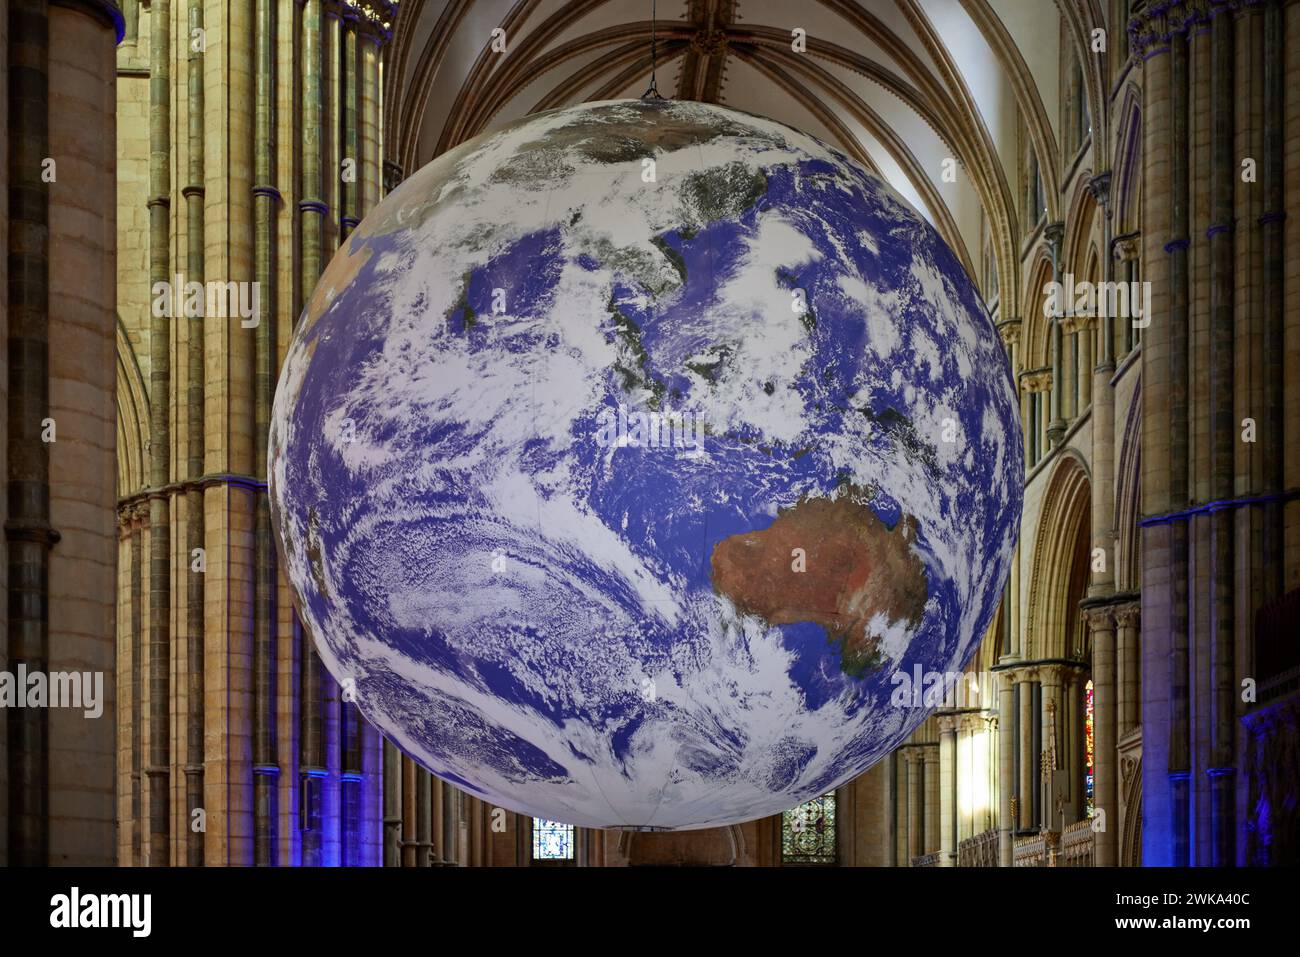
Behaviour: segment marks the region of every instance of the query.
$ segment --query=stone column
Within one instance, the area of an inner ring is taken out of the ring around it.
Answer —
[[[916,746],[906,748],[904,752],[907,770],[908,808],[907,848],[908,852],[908,862],[924,853],[923,848],[923,838],[924,816],[922,775],[924,767],[921,753]]]
[[[130,562],[130,592],[132,604],[130,614],[131,652],[131,694],[130,793],[130,831],[131,853],[129,859],[132,866],[144,866],[143,773],[143,737],[145,692],[144,679],[146,659],[146,626],[144,612],[144,592],[145,584],[144,547],[147,536],[148,507],[146,502],[138,501],[131,506],[132,528]]]
[[[1175,102],[1166,6],[1136,14],[1129,30],[1134,62],[1141,65],[1143,110],[1142,123],[1142,279],[1151,283],[1153,313],[1141,336],[1141,508],[1146,515],[1161,515],[1186,505],[1186,487],[1180,487],[1181,499],[1175,506],[1171,492],[1172,388],[1170,374],[1173,303],[1170,277],[1172,260],[1164,245],[1174,240],[1171,218],[1174,202],[1172,164],[1179,151],[1186,157],[1185,116],[1179,120],[1184,134],[1175,146],[1173,134],[1176,114],[1185,112],[1185,68],[1180,96]],[[1142,615],[1154,633],[1143,644],[1144,697],[1143,800],[1147,817],[1143,830],[1143,862],[1154,866],[1175,864],[1174,806],[1170,773],[1175,761],[1170,749],[1174,733],[1171,722],[1175,715],[1171,692],[1174,685],[1173,651],[1174,547],[1171,524],[1157,523],[1143,525],[1141,551]],[[1125,243],[1115,244],[1120,261],[1127,261]],[[1184,409],[1182,454],[1186,456]],[[1186,350],[1185,336],[1179,347]],[[1177,200],[1185,203],[1185,192]]]
[[[389,741],[383,743],[382,774],[383,816],[383,866],[394,867],[401,865],[400,846],[402,820],[401,807],[401,763],[403,756]]]
[[[1119,282],[1132,282],[1136,264],[1141,254],[1138,237],[1132,237],[1113,241],[1113,262],[1107,263],[1111,268],[1112,277]],[[1113,357],[1121,360],[1127,356],[1134,346],[1135,338],[1134,318],[1130,307],[1130,315],[1116,318],[1120,321],[1119,331],[1114,334],[1122,345],[1122,350],[1117,353],[1112,353]],[[1143,317],[1140,321],[1144,321],[1149,317]]]
[[[144,772],[148,782],[149,816],[149,844],[146,861],[153,866],[170,866],[170,806],[171,596],[171,496],[164,490],[171,480],[170,445],[170,414],[171,368],[169,319],[163,315],[154,315],[150,325],[150,420],[149,679],[149,728],[148,763]],[[171,283],[170,237],[171,89],[170,0],[153,0],[150,18],[150,179],[149,214],[150,283]]]
[[[486,806],[482,800],[477,798],[470,798],[470,821],[469,840],[470,854],[469,858],[471,866],[480,867],[485,866],[485,848],[484,844],[485,832]]]
[[[945,867],[954,866],[956,849],[954,830],[954,820],[956,789],[956,732],[958,719],[952,715],[942,715],[937,718],[940,735],[940,865]]]
[[[400,851],[401,867],[419,867],[417,836],[417,797],[416,766],[410,757],[402,755],[400,760],[401,788],[401,819],[400,830],[401,834]]]
[[[1045,451],[1043,439],[1046,427],[1043,421],[1043,394],[1051,392],[1053,388],[1053,373],[1051,367],[1041,367],[1020,373],[1020,389],[1026,394],[1029,419],[1026,425],[1026,469],[1032,469],[1043,456]]]
[[[1049,365],[1044,390],[1037,395],[1038,449],[1037,461],[1041,461],[1047,455],[1051,448],[1051,439],[1049,431],[1051,420],[1051,408],[1053,391],[1058,380],[1053,377],[1051,368]]]
[[[1078,380],[1078,404],[1079,414],[1090,407],[1093,401],[1093,378],[1095,363],[1096,318],[1085,318],[1076,334],[1079,339],[1079,357],[1077,370]]]
[[[1032,405],[1035,399],[1033,395],[1025,386],[1022,373],[1020,389],[1020,407],[1023,437],[1023,453],[1026,471],[1034,465],[1034,449],[1035,425]]]
[[[1066,385],[1063,373],[1063,349],[1061,316],[1051,317],[1051,367],[1052,375],[1050,419],[1047,428],[1049,442],[1054,447],[1062,441],[1067,428],[1064,412],[1064,392]],[[1044,238],[1049,244],[1052,262],[1052,282],[1061,282],[1059,258],[1064,231],[1064,223],[1049,223],[1044,229]]]
[[[1136,603],[1129,603],[1115,607],[1117,646],[1118,674],[1118,729],[1122,736],[1138,726],[1140,712],[1139,685],[1140,678],[1138,657],[1140,606]]]
[[[1212,222],[1207,231],[1210,272],[1209,400],[1210,428],[1210,493],[1216,502],[1234,497],[1239,420],[1234,414],[1234,346],[1235,326],[1234,197],[1240,163],[1235,154],[1234,99],[1235,47],[1234,18],[1220,6],[1211,22],[1211,117],[1210,198]],[[1234,520],[1232,510],[1218,509],[1210,515],[1210,619],[1211,633],[1209,717],[1211,744],[1209,775],[1211,831],[1209,863],[1217,868],[1235,864],[1235,768],[1237,727],[1235,667]],[[1246,12],[1245,25],[1254,20],[1254,14]]]
[[[963,714],[958,718],[957,725],[956,754],[956,841],[958,845],[973,836],[974,818],[973,811],[978,785],[974,772],[973,751],[975,744],[974,724],[971,715]]]
[[[458,837],[460,828],[460,813],[461,809],[460,792],[452,786],[444,782],[440,782],[440,789],[442,793],[442,863],[447,866],[457,866],[459,859]]]
[[[417,808],[416,829],[416,837],[418,848],[417,866],[426,867],[431,865],[433,832],[432,774],[422,768],[416,768],[416,804]]]
[[[937,853],[940,849],[939,821],[940,817],[940,750],[938,744],[927,744],[923,746],[925,807],[923,854]]]
[[[81,708],[0,708],[0,866],[110,865],[116,862],[114,757],[119,686],[114,680],[116,563],[122,550],[116,524],[114,309],[116,259],[114,37],[124,22],[117,4],[7,0],[0,3],[0,112],[6,134],[0,149],[0,347],[0,472],[9,493],[0,507],[5,549],[0,565],[0,670],[44,674],[75,671],[102,680],[101,716],[88,719]]]
[[[891,771],[894,795],[893,812],[894,854],[897,866],[904,867],[909,866],[907,833],[909,817],[907,808],[909,795],[907,780],[906,749],[900,749],[891,756]]]
[[[446,846],[444,842],[444,792],[445,786],[441,780],[431,776],[430,780],[431,816],[431,828],[430,839],[432,843],[431,854],[431,864],[438,866],[446,861]]]
[[[361,220],[361,201],[359,176],[363,174],[360,152],[360,84],[358,68],[357,10],[349,4],[340,3],[343,23],[341,45],[343,58],[341,100],[343,116],[341,146],[343,162],[352,161],[358,174],[343,181],[341,202],[340,239],[345,239]]]
[[[10,125],[9,108],[9,64],[10,18],[7,0],[0,0],[0,125],[7,130],[7,140],[0,148],[0,188],[5,192],[0,201],[0,337],[7,342],[9,322],[9,287],[8,264],[10,248],[9,197],[10,182],[9,153],[15,138]],[[9,838],[10,804],[9,709],[0,708],[0,817],[5,823],[0,829],[0,865],[7,865],[10,860]],[[0,575],[0,671],[10,671],[7,575]],[[0,474],[7,482],[8,382],[0,379],[0,435],[6,440],[0,443]],[[8,517],[7,503],[0,503],[0,517]],[[133,634],[129,641],[134,646],[135,638]]]
[[[968,756],[967,737],[963,715],[954,715],[952,805],[951,825],[954,859],[961,843],[967,835],[964,821],[967,804],[964,792],[968,784],[969,777],[965,762]]]
[[[1186,22],[1176,22],[1169,35],[1169,136],[1168,140],[1169,218],[1164,254],[1168,257],[1168,285],[1167,408],[1160,410],[1159,421],[1152,426],[1167,431],[1168,506],[1171,511],[1184,509],[1190,500],[1189,457],[1189,172],[1190,140],[1188,130],[1189,73]],[[1190,644],[1188,587],[1189,533],[1186,515],[1176,515],[1170,520],[1168,557],[1170,661],[1168,766],[1173,858],[1174,865],[1189,864],[1190,812]],[[1144,497],[1144,512],[1155,512]]]
[[[1104,815],[1104,826],[1094,834],[1096,866],[1114,866],[1116,862],[1116,836],[1119,826],[1116,715],[1115,652],[1115,619],[1111,606],[1093,606],[1086,611],[1087,621],[1091,633],[1092,655],[1094,752],[1094,802],[1097,812]]]
[[[1065,788],[1065,824],[1075,823],[1082,816],[1084,771],[1082,765],[1084,745],[1084,731],[1081,710],[1083,691],[1078,672],[1073,669],[1063,669],[1060,702],[1060,759],[1059,763],[1064,770]],[[1062,821],[1058,813],[1058,826]]]
[[[1014,671],[1003,671],[998,676],[998,725],[999,743],[997,789],[999,804],[998,827],[999,834],[998,847],[999,866],[1011,867],[1012,855],[1012,834],[1016,826],[1012,811],[1012,797],[1016,788],[1013,779],[1013,753],[1015,748],[1014,729]]]
[[[310,297],[322,269],[323,226],[328,210],[323,198],[322,111],[323,105],[321,83],[324,72],[320,0],[305,0],[302,13],[300,82],[302,90],[300,123],[301,195],[298,201],[301,255],[300,295],[304,302]],[[308,818],[302,825],[301,856],[304,866],[318,866],[322,861],[324,783],[329,778],[324,723],[324,687],[333,680],[326,676],[310,636],[293,612],[293,632],[298,648],[301,704],[299,752],[299,785],[307,796],[302,803]]]
[[[1059,796],[1055,771],[1061,767],[1064,748],[1064,739],[1062,735],[1062,714],[1060,697],[1061,681],[1061,668],[1057,665],[1046,665],[1039,668],[1041,687],[1041,714],[1040,755],[1049,752],[1054,746],[1056,755],[1049,754],[1045,777],[1040,764],[1040,793],[1039,820],[1051,830],[1062,830],[1060,811],[1057,806]]]
[[[1065,388],[1062,400],[1064,418],[1068,427],[1076,421],[1082,409],[1079,378],[1082,355],[1081,330],[1083,326],[1078,317],[1067,316],[1062,324],[1063,350],[1063,381]],[[1073,281],[1072,274],[1064,277],[1067,283]]]
[[[77,709],[52,709],[49,718],[49,863],[99,867],[115,864],[114,743],[119,689],[113,679],[116,639],[114,620],[116,536],[115,310],[116,256],[116,156],[115,39],[122,20],[114,3],[92,5],[54,0],[50,3],[49,90],[49,147],[58,164],[59,182],[48,186],[50,243],[49,294],[48,414],[58,426],[57,441],[49,443],[49,523],[60,535],[49,556],[47,589],[50,669],[104,675],[101,716],[90,720]],[[10,602],[18,597],[17,583],[10,581]]]
[[[255,0],[255,26],[254,169],[254,276],[260,288],[258,324],[254,330],[254,475],[263,482],[267,474],[270,415],[278,372],[275,336],[279,252],[276,240],[281,202],[274,151],[276,123],[276,37],[280,28],[273,0]],[[255,798],[254,841],[255,864],[271,866],[280,864],[279,795],[281,766],[279,756],[280,729],[275,699],[281,666],[278,652],[278,567],[267,492],[261,487],[256,492],[254,523],[254,794]]]
[[[1017,672],[1015,680],[1019,690],[1019,718],[1018,727],[1019,777],[1017,798],[1019,830],[1030,830],[1037,824],[1037,809],[1033,802],[1035,791],[1034,781],[1039,772],[1039,757],[1034,747],[1035,733],[1038,717],[1034,710],[1034,688],[1037,677],[1036,668]]]
[[[202,866],[205,862],[205,829],[191,827],[197,813],[204,813],[205,713],[205,571],[196,571],[192,562],[197,550],[206,550],[203,483],[205,471],[205,320],[202,316],[185,320],[187,373],[186,394],[186,562],[184,566],[186,585],[186,742],[185,773],[186,796],[183,812],[187,866]],[[205,282],[204,243],[205,150],[204,145],[204,54],[190,45],[186,56],[187,112],[187,184],[181,192],[185,199],[186,282]],[[187,36],[203,28],[202,0],[187,0]]]
[[[1287,165],[1285,150],[1294,150],[1295,139],[1284,137],[1289,128],[1285,112],[1296,109],[1287,76],[1300,73],[1300,63],[1285,54],[1287,44],[1282,6],[1269,3],[1263,10],[1262,136],[1264,144],[1260,180],[1265,190],[1263,208],[1257,218],[1263,249],[1261,304],[1263,332],[1264,401],[1269,433],[1262,442],[1260,470],[1263,489],[1272,498],[1286,489],[1285,467],[1290,445],[1286,442],[1284,411],[1287,378],[1285,367],[1286,346],[1285,305],[1288,261],[1285,244],[1287,220],[1285,179],[1294,175],[1293,165]],[[1262,599],[1269,600],[1285,590],[1287,563],[1284,558],[1283,504],[1275,498],[1265,504],[1260,547],[1260,569],[1264,584]],[[1287,13],[1300,24],[1300,12],[1293,9]]]
[[[1106,300],[1099,300],[1098,307],[1104,314],[1098,320],[1097,340],[1099,347],[1095,365],[1087,370],[1091,377],[1091,430],[1092,434],[1090,471],[1091,505],[1091,547],[1104,549],[1104,564],[1099,570],[1092,564],[1087,592],[1088,597],[1108,596],[1114,592],[1115,534],[1114,505],[1114,443],[1115,421],[1114,393],[1110,380],[1116,369],[1113,352],[1115,318]],[[1102,213],[1104,224],[1103,282],[1114,282],[1114,262],[1109,252],[1112,227],[1110,199],[1111,173],[1106,172],[1093,177],[1089,185]]]

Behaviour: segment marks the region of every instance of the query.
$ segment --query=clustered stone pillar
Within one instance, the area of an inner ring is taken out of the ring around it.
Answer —
[[[1140,236],[1118,237],[1112,241],[1112,256],[1108,257],[1108,265],[1112,270],[1114,280],[1121,283],[1132,283],[1137,281],[1140,258],[1142,254]],[[1140,340],[1140,330],[1135,324],[1133,316],[1126,316],[1114,330],[1115,348],[1114,357],[1117,361],[1126,358]],[[1141,321],[1146,322],[1150,317],[1144,317]]]
[[[942,715],[937,719],[940,735],[939,749],[940,761],[940,811],[939,832],[940,866],[954,866],[956,862],[955,820],[956,774],[956,732],[959,719],[951,715]]]
[[[1285,178],[1296,157],[1300,110],[1289,93],[1300,81],[1300,62],[1286,53],[1300,36],[1300,7],[1286,0],[1183,0],[1143,7],[1129,27],[1143,82],[1143,274],[1153,287],[1154,319],[1142,338],[1142,662],[1141,705],[1125,700],[1131,645],[1120,624],[1121,724],[1143,722],[1143,861],[1148,864],[1229,865],[1243,860],[1238,820],[1251,806],[1238,766],[1243,747],[1241,680],[1253,675],[1253,618],[1262,604],[1299,577],[1300,518],[1293,489],[1300,483],[1300,457],[1288,456],[1300,438],[1300,385],[1285,377],[1300,301],[1287,295],[1286,271],[1300,198],[1289,197]]]
[[[252,423],[254,475],[260,483],[255,492],[254,520],[253,673],[254,686],[253,761],[254,803],[254,864],[269,867],[281,863],[279,845],[280,729],[275,699],[280,668],[276,646],[278,564],[271,525],[269,498],[264,483],[268,470],[269,425],[277,370],[274,339],[277,256],[276,225],[284,201],[277,182],[274,152],[276,125],[276,74],[275,47],[279,25],[273,0],[255,0],[254,182],[252,187],[254,280],[260,288],[258,321],[254,329],[254,358]]]
[[[1019,738],[1017,746],[1019,772],[1015,797],[1017,808],[1017,829],[1024,833],[1037,827],[1037,810],[1034,802],[1035,788],[1034,780],[1038,772],[1038,755],[1035,747],[1036,741],[1037,716],[1035,710],[1035,693],[1036,671],[1032,669],[1021,669],[1014,674],[1019,708],[1018,724]]]
[[[924,765],[924,800],[925,804],[923,854],[939,853],[940,780],[940,750],[938,744],[928,743],[921,746]]]
[[[1106,825],[1094,831],[1094,853],[1097,866],[1113,866],[1116,862],[1116,838],[1119,822],[1116,743],[1117,739],[1115,618],[1111,606],[1091,607],[1086,613],[1092,644],[1093,714],[1094,730],[1094,805]]]
[[[1132,48],[1141,65],[1143,88],[1143,278],[1152,284],[1153,317],[1141,341],[1142,387],[1142,509],[1152,516],[1171,512],[1170,459],[1172,451],[1170,360],[1171,341],[1170,302],[1170,259],[1163,246],[1170,236],[1172,99],[1169,39],[1160,23],[1147,33],[1133,32]],[[1151,626],[1143,655],[1150,663],[1143,686],[1148,699],[1146,714],[1150,735],[1144,743],[1144,767],[1151,770],[1144,782],[1144,799],[1150,819],[1146,830],[1160,832],[1160,843],[1172,848],[1174,827],[1170,773],[1174,768],[1174,729],[1172,635],[1175,577],[1172,526],[1167,523],[1146,523],[1142,529],[1142,619]],[[1175,855],[1169,854],[1165,863],[1175,863]]]
[[[1025,406],[1029,416],[1025,424],[1026,468],[1031,469],[1046,454],[1048,441],[1046,414],[1049,396],[1055,394],[1053,370],[1048,366],[1025,371],[1020,374],[1020,388],[1026,399]]]
[[[395,867],[401,865],[401,832],[403,820],[401,812],[401,768],[402,756],[391,742],[385,740],[383,744],[383,782],[382,786],[383,800],[383,866]]]
[[[6,544],[8,593],[7,668],[45,674],[49,661],[48,608],[48,557],[51,544],[48,446],[41,441],[42,422],[48,418],[49,304],[49,197],[40,172],[49,154],[49,12],[45,3],[18,4],[9,10],[8,81],[9,105],[7,279],[8,387],[11,393],[8,424]],[[7,711],[7,840],[10,864],[40,867],[48,863],[49,759],[48,709],[32,707]]]
[[[908,800],[908,861],[924,854],[924,794],[923,787],[924,759],[921,750],[914,745],[906,749]]]
[[[1061,769],[1065,742],[1061,730],[1062,707],[1061,700],[1062,668],[1058,665],[1044,665],[1039,668],[1041,684],[1041,744],[1040,753],[1048,763],[1039,769],[1040,788],[1039,823],[1051,830],[1058,831],[1062,829],[1060,803],[1063,797],[1057,779],[1056,771]]]
[[[1119,734],[1123,735],[1137,728],[1140,719],[1139,674],[1139,634],[1140,606],[1133,601],[1115,607],[1118,683],[1118,720]]]
[[[151,288],[130,265],[115,281],[122,324],[118,369],[137,370],[140,384],[119,391],[120,425],[130,440],[119,507],[131,523],[119,546],[122,642],[118,670],[130,688],[131,732],[123,735],[118,763],[122,861],[154,864],[378,864],[382,855],[379,735],[359,719],[351,697],[326,676],[290,605],[288,587],[276,560],[265,489],[271,399],[294,322],[332,250],[381,195],[379,72],[393,7],[381,0],[260,0],[230,7],[218,31],[204,21],[201,0],[158,0],[137,6],[113,104],[113,50],[106,50],[106,115],[136,116],[150,128],[147,143],[132,124],[116,144],[119,165],[149,164],[148,191],[130,176],[118,180],[122,210],[147,209],[149,281],[182,282],[213,285],[256,288],[257,313],[248,316],[229,311],[196,319],[150,310]],[[137,248],[130,225],[116,237],[130,259]],[[97,200],[112,193],[112,161]],[[210,83],[216,65],[208,56],[219,56],[223,82]],[[206,570],[193,570],[198,548],[206,552]],[[213,157],[247,157],[251,162],[213,162]],[[186,198],[183,211],[170,202],[177,191]],[[110,349],[102,366],[113,374],[109,315]],[[93,131],[113,151],[114,137]]]
[[[1063,373],[1062,316],[1053,316],[1050,321],[1051,339],[1051,366],[1050,419],[1046,429],[1049,443],[1054,447],[1063,441],[1067,426],[1064,411],[1065,380]],[[1065,225],[1059,222],[1046,225],[1043,234],[1050,246],[1052,267],[1052,282],[1057,283],[1061,282],[1060,267],[1060,255]]]
[[[322,168],[326,145],[321,126],[325,108],[322,76],[324,72],[321,0],[305,0],[301,21],[301,70],[302,98],[300,141],[302,159],[301,198],[298,203],[301,241],[301,300],[310,296],[322,269],[324,235],[328,216]],[[301,705],[298,758],[302,837],[300,854],[304,867],[323,864],[324,784],[329,778],[325,723],[326,719],[325,685],[329,680],[312,642],[295,610],[292,621],[298,656]]]
[[[187,399],[188,409],[186,517],[186,663],[187,675],[185,779],[186,786],[185,821],[186,865],[204,865],[206,827],[194,826],[204,812],[205,712],[205,571],[198,561],[205,548],[204,484],[205,466],[205,319],[201,316],[185,319],[186,351],[188,371]],[[205,149],[203,53],[191,42],[187,58],[187,185],[181,190],[186,204],[186,269],[188,281],[203,283],[205,275],[204,248]],[[203,0],[189,0],[187,9],[188,37],[203,33]]]
[[[1237,133],[1234,122],[1236,25],[1233,15],[1219,11],[1210,24],[1210,163],[1209,223],[1203,230],[1209,249],[1209,463],[1209,494],[1215,502],[1227,503],[1235,493],[1237,428],[1234,420],[1235,222],[1234,196],[1237,183],[1237,162],[1234,155]],[[1208,864],[1219,867],[1235,864],[1235,764],[1237,729],[1234,680],[1236,647],[1234,514],[1230,509],[1218,508],[1209,515],[1210,721],[1209,791],[1211,820]],[[1241,23],[1259,25],[1253,15]]]
[[[114,44],[125,26],[119,5],[58,0],[1,0],[0,13],[0,121],[8,133],[0,146],[0,187],[7,193],[0,210],[0,332],[7,344],[0,393],[0,470],[8,489],[0,501],[6,556],[0,575],[0,670],[31,673],[76,672],[102,682],[102,713],[96,718],[75,707],[0,707],[0,865],[108,865],[114,862],[113,766],[117,707],[114,675],[114,555],[119,546],[113,507],[116,441],[112,412],[115,389],[113,291],[115,287]]]
[[[999,866],[1012,866],[1012,835],[1016,827],[1013,817],[1013,807],[1012,800],[1015,787],[1014,765],[1016,717],[1015,710],[1015,689],[1013,672],[1003,671],[997,675],[999,727],[998,772],[999,789],[998,828],[998,854]]]
[[[963,842],[974,836],[976,826],[974,809],[977,801],[979,783],[976,779],[974,759],[974,750],[977,720],[971,714],[961,714],[957,720],[956,751],[956,790],[954,795],[956,802],[956,833],[955,840],[958,850]]]
[[[908,814],[907,808],[909,795],[907,785],[907,749],[898,749],[890,758],[894,794],[893,815],[893,852],[896,866],[909,866],[907,840]]]
[[[171,579],[170,408],[170,323],[166,314],[154,309],[149,329],[150,425],[148,497],[149,505],[149,728],[148,763],[144,770],[148,783],[149,817],[149,843],[144,862],[161,867],[170,865],[170,820]],[[151,288],[171,283],[170,253],[171,65],[169,0],[156,0],[151,10],[149,120],[149,251]]]

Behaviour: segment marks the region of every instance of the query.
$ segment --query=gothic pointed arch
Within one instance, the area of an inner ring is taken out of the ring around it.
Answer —
[[[1140,552],[1141,540],[1139,524],[1140,516],[1142,390],[1140,379],[1135,387],[1123,433],[1116,472],[1115,507],[1116,546],[1114,559],[1116,588],[1122,592],[1132,592],[1140,589]]]
[[[147,462],[146,453],[149,437],[148,390],[127,330],[119,314],[116,324],[117,401],[116,406],[116,420],[118,456],[118,497],[135,493],[147,485]]]
[[[1142,170],[1142,142],[1141,90],[1137,83],[1131,80],[1125,83],[1120,94],[1114,129],[1114,148],[1110,161],[1112,176],[1111,188],[1112,232],[1114,236],[1124,236],[1138,231],[1140,222],[1140,193]]]
[[[1058,173],[1060,162],[1057,141],[1037,86],[1020,50],[988,0],[961,0],[963,8],[980,29],[1002,63],[1035,153],[1040,159],[1046,197],[1048,218],[1053,221],[1059,217],[1058,197],[1060,190]]]
[[[1039,244],[1038,249],[1027,263],[1025,270],[1026,281],[1021,300],[1021,314],[1023,323],[1021,335],[1023,363],[1026,370],[1032,370],[1049,364],[1048,348],[1049,328],[1043,311],[1045,288],[1052,280],[1052,269],[1051,260],[1045,244]]]
[[[1106,109],[1104,68],[1107,61],[1106,54],[1093,51],[1094,30],[1102,30],[1105,37],[1106,22],[1098,3],[1094,0],[1079,2],[1064,2],[1056,1],[1083,78],[1084,104],[1092,124],[1092,137],[1094,144],[1107,142],[1105,125]],[[1122,28],[1115,24],[1110,32],[1117,32]],[[1063,157],[1068,161],[1072,157]]]
[[[1074,633],[1078,620],[1077,599],[1081,596],[1081,576],[1086,579],[1090,532],[1091,484],[1086,463],[1071,449],[1065,449],[1052,468],[1032,545],[1027,623],[1027,636],[1031,658],[1051,660],[1077,656],[1084,650],[1075,646]]]
[[[1087,278],[1087,265],[1086,258],[1093,241],[1093,235],[1097,220],[1098,209],[1096,199],[1089,185],[1092,175],[1090,170],[1085,169],[1076,179],[1065,220],[1067,226],[1063,240],[1061,256],[1061,274],[1070,273],[1077,280]]]

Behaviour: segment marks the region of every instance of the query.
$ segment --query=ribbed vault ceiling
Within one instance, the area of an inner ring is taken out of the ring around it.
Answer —
[[[657,12],[658,89],[667,97],[715,102],[783,121],[836,145],[887,179],[939,229],[972,271],[981,258],[981,211],[986,217],[1001,289],[1018,289],[1022,222],[1021,156],[1027,139],[1039,156],[1049,222],[1059,217],[1061,36],[1081,50],[1093,26],[1105,26],[1098,0],[661,0]],[[651,0],[403,0],[397,14],[385,81],[386,157],[409,172],[466,139],[531,112],[579,102],[642,95],[650,80]],[[1090,116],[1105,116],[1095,57],[1084,56]],[[795,28],[805,31],[806,52],[792,50]],[[491,49],[495,28],[504,31],[505,53]],[[944,178],[946,159],[955,159],[955,182]]]

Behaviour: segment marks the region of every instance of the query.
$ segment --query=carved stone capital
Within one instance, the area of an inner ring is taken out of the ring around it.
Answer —
[[[1211,7],[1217,5],[1210,0],[1161,0],[1161,2],[1149,2],[1144,9],[1130,19],[1127,27],[1133,56],[1140,60],[1166,46],[1176,34],[1186,34],[1196,23],[1207,20],[1211,14]]]
[[[1108,631],[1114,629],[1115,621],[1114,607],[1109,605],[1100,605],[1082,609],[1081,613],[1090,630],[1095,632],[1104,630]]]
[[[1050,367],[1044,367],[1032,370],[1027,370],[1020,374],[1020,387],[1022,391],[1031,394],[1050,391],[1052,387],[1052,371]]]
[[[1009,345],[1016,343],[1019,339],[1022,325],[1021,319],[1010,318],[999,322],[996,327],[1000,337],[1004,344]]]
[[[1111,171],[1106,171],[1093,176],[1088,182],[1088,188],[1098,204],[1104,207],[1108,205],[1112,176]]]
[[[1122,628],[1127,627],[1138,627],[1140,623],[1140,605],[1136,603],[1115,606],[1114,613],[1117,626]]]
[[[1127,237],[1114,241],[1113,246],[1114,256],[1117,262],[1136,261],[1139,257],[1139,237]]]
[[[1070,314],[1059,318],[1062,334],[1071,334],[1085,331],[1092,328],[1095,324],[1095,319],[1092,315],[1078,314]]]

